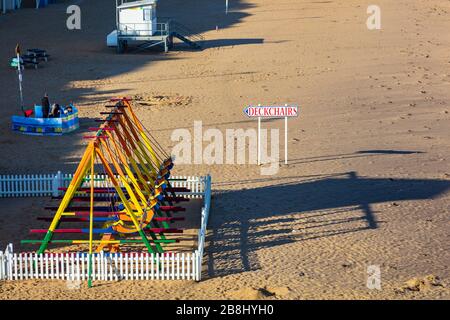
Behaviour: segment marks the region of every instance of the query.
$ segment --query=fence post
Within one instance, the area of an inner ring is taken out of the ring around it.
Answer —
[[[61,185],[61,173],[59,170],[57,174],[53,176],[52,183],[52,196],[56,197],[59,196],[59,189]]]
[[[202,264],[202,251],[204,250],[196,250],[195,253],[197,273],[196,274],[196,281],[200,281],[201,280]]]
[[[12,264],[13,258],[12,260],[13,254],[13,244],[11,243],[9,244],[8,244],[5,251],[6,261],[6,271],[7,279],[12,280],[12,274],[13,268]]]
[[[57,172],[58,188],[63,187],[64,187],[63,183],[63,179],[62,176],[61,171],[59,171]],[[60,193],[58,189],[58,195],[62,193],[61,191]]]
[[[0,251],[0,280],[3,280],[5,278],[4,265],[4,256],[2,251]]]

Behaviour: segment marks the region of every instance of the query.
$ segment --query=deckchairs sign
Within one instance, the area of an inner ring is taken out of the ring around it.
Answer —
[[[298,106],[292,105],[285,105],[283,106],[248,106],[244,109],[244,113],[249,117],[265,117],[269,118],[284,117],[298,117]]]
[[[248,106],[243,110],[246,115],[251,118],[257,118],[258,122],[257,147],[257,162],[259,166],[261,163],[261,118],[285,118],[285,135],[284,133],[285,141],[284,145],[285,147],[285,164],[288,164],[288,118],[294,117],[298,117],[298,105],[289,105],[285,104],[284,106],[279,106],[275,105],[271,106],[264,106],[260,105],[256,106]]]

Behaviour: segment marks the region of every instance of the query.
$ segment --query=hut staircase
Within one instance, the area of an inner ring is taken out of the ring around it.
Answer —
[[[204,41],[204,37],[200,34],[193,31],[184,25],[178,22],[172,20],[171,22],[170,20],[170,33],[171,37],[175,37],[182,41],[191,47],[195,49],[202,49],[201,43]]]

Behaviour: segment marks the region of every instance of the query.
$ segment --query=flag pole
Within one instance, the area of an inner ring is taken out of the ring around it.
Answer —
[[[19,85],[20,99],[20,103],[22,111],[23,111],[24,101],[23,103],[23,98],[22,79],[21,63],[20,56],[20,47],[18,43],[15,50],[16,53],[18,70]]]

